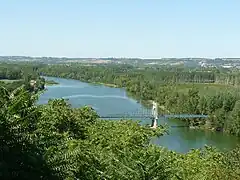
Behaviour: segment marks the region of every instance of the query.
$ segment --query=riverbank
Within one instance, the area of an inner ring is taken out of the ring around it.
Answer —
[[[219,98],[219,96],[214,95],[214,92],[218,91],[218,90],[219,86],[213,85],[205,87],[201,84],[197,84],[193,86],[193,84],[177,84],[174,86],[163,86],[162,90],[168,97],[168,99],[163,99],[163,101],[168,101],[163,103],[171,102],[172,106],[171,110],[172,109],[177,108],[174,112],[178,113],[188,111],[188,108],[191,108],[191,104],[190,99],[197,103],[199,102],[194,100],[198,95],[202,104],[209,104],[208,101],[213,101],[214,104],[213,98],[208,97],[210,96],[215,98]],[[72,79],[96,85],[100,85],[113,88],[123,88],[126,90],[128,98],[129,96],[136,100],[145,107],[151,108],[152,104],[150,100],[147,100],[148,97],[152,98],[153,88],[149,89],[149,87],[147,84],[144,86],[139,86],[139,83],[131,82],[134,84],[130,85],[123,81],[126,86],[125,88],[121,86],[116,84],[107,83],[94,81],[95,78],[91,78],[87,80],[74,78],[68,78],[66,79]],[[189,125],[191,129],[199,129],[213,131],[218,131],[219,127],[214,127],[214,122],[207,125],[201,123],[201,119],[197,122],[192,123],[194,126]],[[158,114],[173,114],[163,106],[165,105],[162,105],[158,108],[162,110]],[[213,106],[205,106],[203,110],[198,110],[207,112],[211,110],[215,111]],[[224,130],[224,132],[234,134],[232,135],[238,136],[237,134],[230,130]],[[223,123],[228,123],[228,121],[223,120],[229,117],[223,118],[219,117]],[[210,95],[205,97],[203,94],[208,94],[206,93],[212,89]],[[178,119],[179,121],[186,122],[186,120]],[[220,88],[219,90],[222,94],[222,88]],[[195,88],[199,88],[199,91],[195,89]],[[228,98],[228,94],[226,94],[226,98]],[[61,74],[60,77],[64,78]],[[162,98],[165,96],[159,96]],[[214,120],[215,122],[219,120]],[[201,106],[197,106],[198,108]],[[155,97],[158,98],[159,100],[159,97]],[[148,93],[145,92],[150,92]]]
[[[227,132],[223,130],[225,129],[220,129],[217,127],[212,127],[210,122],[208,119],[204,125],[199,125],[193,126],[189,125],[189,127],[190,129],[203,130],[215,132],[222,132],[230,134]],[[171,112],[163,106],[162,105],[157,107],[159,107],[159,108],[165,112],[169,113],[170,114]]]
[[[53,80],[59,83],[61,85],[54,88],[50,88],[42,94],[39,99],[38,104],[46,104],[50,98],[53,99],[58,99],[64,97],[68,100],[72,107],[76,108],[81,107],[87,104],[92,106],[100,116],[108,115],[121,114],[135,112],[140,109],[144,110],[151,109],[152,103],[151,101],[140,101],[136,102],[133,97],[129,94],[125,97],[123,97],[124,89],[116,88],[110,88],[103,86],[96,86],[90,83],[87,84],[83,81],[71,79],[62,78],[46,77],[46,80]],[[205,144],[215,146],[221,150],[234,148],[240,141],[239,138],[223,133],[218,133],[214,131],[206,131],[199,129],[192,129],[185,127],[185,122],[178,119],[171,119],[159,118],[159,124],[163,125],[167,123],[168,130],[168,134],[154,139],[152,143],[178,152],[185,153],[194,148],[202,148]],[[133,119],[131,120],[136,121],[140,120],[142,125],[151,124],[151,120],[147,118],[143,118],[141,119]],[[158,108],[166,108],[161,106]],[[160,114],[163,110],[159,110]]]
[[[141,104],[142,106],[146,108],[150,108],[151,110],[152,106],[153,100],[145,100],[141,99],[141,97],[126,90],[127,96],[137,101],[137,103]],[[76,79],[68,78],[66,79],[72,80],[76,80],[80,82],[88,83],[94,85],[101,85],[106,87],[119,88],[123,89],[123,88],[118,86],[115,84],[111,84],[99,82],[93,82],[83,81]],[[160,110],[159,114],[163,114],[168,113],[166,114],[171,114],[171,113],[166,107],[162,105],[158,105],[158,107]],[[60,83],[53,81],[55,80],[47,80],[46,82],[47,86],[48,84],[55,85]],[[188,128],[195,129],[204,129],[206,130],[208,128],[196,126],[192,126]],[[179,121],[185,122],[184,121],[180,119]],[[176,119],[178,118],[174,118]]]
[[[99,85],[101,85],[114,88],[118,88],[118,86],[114,84],[103,83],[99,82],[90,82],[90,84]]]
[[[229,139],[224,139],[215,133],[215,135],[219,137],[217,141],[212,137],[208,139],[207,135],[200,132],[201,134],[191,131],[188,132],[183,129],[173,131],[170,135],[155,138],[164,143],[164,138],[166,139],[165,144],[158,144],[154,145],[150,143],[150,138],[154,135],[162,135],[163,129],[159,128],[158,131],[153,133],[152,129],[140,126],[139,123],[132,120],[122,121],[99,120],[95,112],[88,108],[83,108],[73,109],[66,103],[60,99],[52,101],[45,105],[36,107],[36,105],[28,94],[24,93],[13,99],[3,98],[7,100],[2,110],[3,123],[1,127],[6,127],[10,124],[12,129],[20,128],[25,130],[21,137],[17,131],[4,132],[5,137],[13,147],[21,147],[23,143],[36,145],[36,147],[27,149],[30,155],[37,154],[40,160],[44,159],[49,166],[53,169],[54,174],[61,172],[62,179],[66,179],[70,176],[71,179],[85,179],[92,175],[89,179],[99,179],[103,178],[114,179],[131,179],[132,177],[149,179],[171,179],[176,175],[180,179],[214,179],[211,177],[222,177],[222,179],[234,179],[230,177],[236,177],[236,170],[228,171],[232,168],[231,163],[237,161],[237,155],[231,154],[227,156],[223,153],[211,148],[198,149],[187,152],[193,148],[202,148],[204,144],[208,144],[215,141],[225,147],[230,147]],[[108,112],[118,112],[125,108],[131,112],[141,106],[134,101],[122,96],[124,90],[100,86],[96,87],[85,83],[68,80],[61,80],[53,79],[61,84],[43,93],[39,99],[47,100],[65,96],[70,96],[71,103],[79,107],[82,104],[91,104]],[[14,148],[11,155],[5,147],[6,160],[12,158],[14,159],[19,158],[19,153],[26,155],[24,148]],[[30,110],[23,115],[24,122],[12,123],[12,114],[19,114],[19,109],[25,110],[26,108]],[[22,138],[25,142],[13,140]],[[150,171],[152,166],[158,171]],[[225,161],[231,159],[228,157],[235,157],[230,161]],[[18,103],[19,107],[12,108]],[[161,147],[170,147],[169,150]],[[27,107],[25,102],[30,102]],[[20,155],[20,160],[25,158]],[[35,157],[31,156],[29,161]],[[229,167],[224,166],[230,163]],[[87,95],[85,99],[82,95]],[[35,118],[33,122],[31,117]],[[32,169],[35,169],[35,163]],[[186,153],[178,153],[183,151]]]
[[[141,104],[142,106],[146,108],[150,108],[151,110],[152,106],[153,100],[144,100],[140,97],[126,90],[127,94],[127,96],[137,101],[137,103]],[[83,82],[88,83],[94,85],[101,85],[106,87],[119,88],[121,88],[114,84],[110,84],[98,82],[91,82],[83,81],[75,79],[67,78],[70,80],[76,80],[80,82]],[[215,131],[215,129],[214,128],[210,128],[204,125],[202,126],[189,126],[189,129],[204,130],[208,130]],[[171,113],[166,107],[162,105],[158,105],[159,110],[159,114],[171,114]],[[58,84],[60,84],[59,83],[52,80],[45,81],[51,83],[51,85]],[[175,118],[180,121],[185,122],[184,120]],[[175,119],[173,118],[171,118],[171,119]]]
[[[46,80],[45,83],[45,85],[49,86],[54,85],[60,84],[59,83],[52,80]]]

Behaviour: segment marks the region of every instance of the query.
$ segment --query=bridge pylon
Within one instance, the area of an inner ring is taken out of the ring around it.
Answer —
[[[152,111],[152,123],[151,128],[157,128],[158,127],[157,123],[158,117],[158,109],[157,104],[154,100],[153,102]]]

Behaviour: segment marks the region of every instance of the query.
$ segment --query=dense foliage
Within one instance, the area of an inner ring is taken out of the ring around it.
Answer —
[[[43,90],[45,85],[45,80],[39,76],[38,71],[37,73],[38,66],[37,66],[30,64],[24,64],[16,63],[18,64],[6,63],[1,63],[0,66],[0,85],[10,90],[13,90],[23,84],[25,85],[24,88],[29,91],[32,92],[36,92],[40,90]]]
[[[67,78],[78,79],[83,81],[110,84],[113,84],[119,87],[124,87],[133,95],[143,100],[154,100],[158,102],[161,113],[173,113],[177,114],[181,113],[196,114],[207,114],[211,117],[207,119],[185,119],[189,124],[195,126],[197,125],[206,128],[221,130],[240,136],[240,118],[238,112],[240,111],[239,100],[240,102],[239,89],[240,77],[238,71],[221,71],[217,69],[195,69],[173,68],[166,69],[156,68],[144,68],[146,69],[136,68],[128,65],[114,66],[116,65],[86,66],[75,64],[70,65],[50,65],[39,69],[40,72],[46,75]]]
[[[186,154],[175,153],[149,143],[152,136],[163,134],[165,130],[161,129],[154,131],[150,128],[141,126],[136,122],[126,120],[118,121],[107,121],[98,119],[98,115],[89,107],[75,108],[71,108],[69,104],[62,99],[56,100],[50,100],[47,105],[35,106],[38,95],[26,91],[22,86],[12,91],[1,87],[0,96],[0,146],[1,150],[0,167],[0,178],[3,179],[127,179],[190,179],[212,179],[240,179],[240,168],[238,160],[240,154],[238,148],[226,154],[209,147],[202,150],[193,150]]]
[[[240,147],[226,153],[210,147],[206,147],[201,150],[196,149],[184,154],[178,153],[150,144],[151,136],[164,135],[165,129],[161,128],[154,130],[129,120],[113,121],[100,120],[94,110],[89,107],[73,108],[65,101],[61,99],[50,100],[48,104],[35,106],[39,95],[38,92],[44,83],[44,79],[39,77],[40,72],[48,75],[78,79],[90,82],[113,84],[125,88],[139,98],[147,100],[154,99],[160,103],[160,107],[172,112],[207,113],[211,114],[210,122],[216,127],[223,127],[231,133],[239,134],[239,111],[240,105],[238,97],[234,89],[226,93],[224,89],[220,91],[218,86],[216,92],[207,96],[202,94],[201,83],[212,78],[222,77],[218,74],[201,71],[192,76],[195,72],[189,72],[185,70],[137,69],[130,66],[110,67],[100,66],[96,67],[72,66],[64,66],[60,65],[52,66],[19,65],[14,66],[3,63],[1,72],[8,72],[8,75],[1,73],[4,80],[1,84],[0,95],[0,148],[1,152],[0,163],[0,179],[7,179],[174,179],[185,179],[189,180],[196,179],[203,180],[208,179],[215,180],[240,179]],[[195,82],[201,86],[185,84],[181,81],[193,81],[192,77],[199,80]],[[37,79],[37,89],[30,89],[29,82]],[[176,73],[185,78],[179,78]],[[196,124],[201,121],[191,121]],[[13,70],[15,75],[10,75]],[[7,80],[18,80],[16,81],[4,81]],[[184,79],[190,76],[188,80]]]

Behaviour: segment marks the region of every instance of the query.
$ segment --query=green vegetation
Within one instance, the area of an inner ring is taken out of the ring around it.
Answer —
[[[207,94],[210,95],[216,95],[218,92],[231,91],[235,90],[236,91],[240,89],[237,87],[223,84],[211,83],[198,83],[194,84],[186,83],[184,84],[176,84],[175,87],[177,92],[187,94],[189,90],[190,90],[194,87],[198,89],[200,97],[201,96],[203,96]]]
[[[22,81],[20,80],[22,79],[18,80],[19,79],[15,80],[5,79],[1,79],[0,81],[3,82],[8,83],[12,83],[18,81]]]
[[[23,83],[25,88],[25,89],[32,92],[36,92],[45,88],[45,82],[44,78],[41,78],[38,73],[37,70],[39,68],[31,64],[21,64],[1,63],[0,66],[0,85],[8,89],[13,90],[22,85]]]
[[[195,86],[184,92],[179,91],[179,83],[173,82],[166,84],[170,77],[169,72],[154,69],[140,70],[128,66],[120,67],[83,67],[79,66],[67,67],[60,65],[41,67],[31,75],[25,72],[32,69],[31,65],[21,73],[29,75],[16,77],[24,80],[11,83],[1,82],[0,95],[0,146],[1,150],[0,167],[0,179],[7,179],[110,179],[133,179],[189,180],[196,179],[203,180],[207,179],[212,180],[240,179],[240,146],[229,152],[221,152],[211,147],[206,147],[201,150],[196,149],[184,154],[173,152],[157,146],[150,144],[150,137],[164,135],[167,129],[161,127],[156,130],[141,125],[137,122],[128,120],[114,121],[101,120],[93,109],[89,107],[73,108],[63,99],[51,99],[48,104],[35,106],[41,89],[43,88],[38,88],[34,91],[29,90],[29,82],[35,77],[38,82],[36,87],[40,87],[45,83],[44,79],[39,78],[39,71],[47,75],[78,79],[90,82],[100,82],[119,85],[117,86],[124,87],[130,92],[145,100],[155,99],[165,108],[174,112],[187,111],[191,113],[200,111],[200,113],[207,112],[213,115],[212,118],[218,117],[218,123],[223,122],[223,126],[232,133],[239,135],[239,113],[240,103],[234,88],[231,92],[222,91],[208,96],[201,95]],[[199,83],[203,83],[206,79],[200,77]],[[11,87],[15,83],[20,83],[15,88]],[[209,72],[205,77],[211,77]],[[216,122],[210,117],[209,121]],[[224,115],[228,112],[229,117]]]
[[[34,106],[39,94],[33,94],[25,91],[23,87],[18,87],[13,92],[1,87],[0,96],[0,133],[1,151],[3,155],[0,160],[0,178],[3,179],[110,179],[168,179],[177,180],[182,179],[187,180],[198,179],[200,180],[209,179],[213,180],[240,179],[240,168],[238,159],[240,154],[239,147],[228,153],[220,152],[213,148],[207,147],[202,150],[193,150],[186,154],[175,153],[149,143],[152,136],[164,134],[165,129],[160,129],[155,132],[151,129],[147,127],[140,126],[137,122],[125,120],[119,121],[108,121],[98,119],[98,115],[89,107],[77,108],[72,108],[63,100],[50,100],[47,105]]]
[[[154,100],[159,103],[159,106],[166,111],[161,113],[173,113],[177,114],[181,113],[194,114],[207,114],[211,117],[207,119],[184,119],[192,126],[196,126],[223,131],[240,136],[240,131],[238,130],[240,126],[240,121],[237,112],[240,111],[240,106],[238,106],[240,99],[239,93],[240,76],[238,71],[221,71],[217,69],[195,69],[173,68],[164,69],[158,68],[155,69],[151,68],[140,69],[127,65],[117,66],[113,65],[91,66],[83,66],[76,64],[70,65],[52,65],[43,67],[38,69],[46,75],[58,77],[70,78],[88,82],[96,82],[108,84],[113,84],[119,87],[125,87],[128,92],[139,99],[147,101],[150,100]]]
[[[47,80],[46,82],[45,80],[45,85],[49,85],[47,86],[53,85],[57,85],[58,83],[52,80]]]
[[[104,86],[112,87],[116,88],[118,86],[114,84],[102,83],[98,82],[93,84],[105,85]]]

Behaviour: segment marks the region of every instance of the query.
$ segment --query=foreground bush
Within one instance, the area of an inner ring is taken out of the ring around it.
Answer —
[[[0,170],[0,178],[3,179],[127,179],[190,179],[196,179],[200,180],[211,179],[240,179],[239,153],[238,149],[225,153],[220,152],[213,148],[207,147],[202,150],[193,150],[186,154],[176,153],[154,145],[150,145],[150,137],[157,135],[163,135],[166,129],[159,129],[155,131],[147,127],[141,126],[136,122],[126,120],[118,121],[111,121],[99,120],[97,114],[91,108],[87,107],[72,109],[68,103],[63,100],[50,100],[48,104],[39,106],[34,106],[38,95],[32,95],[24,90],[24,88],[19,88],[11,92],[3,88],[0,92],[0,145],[1,149]]]

